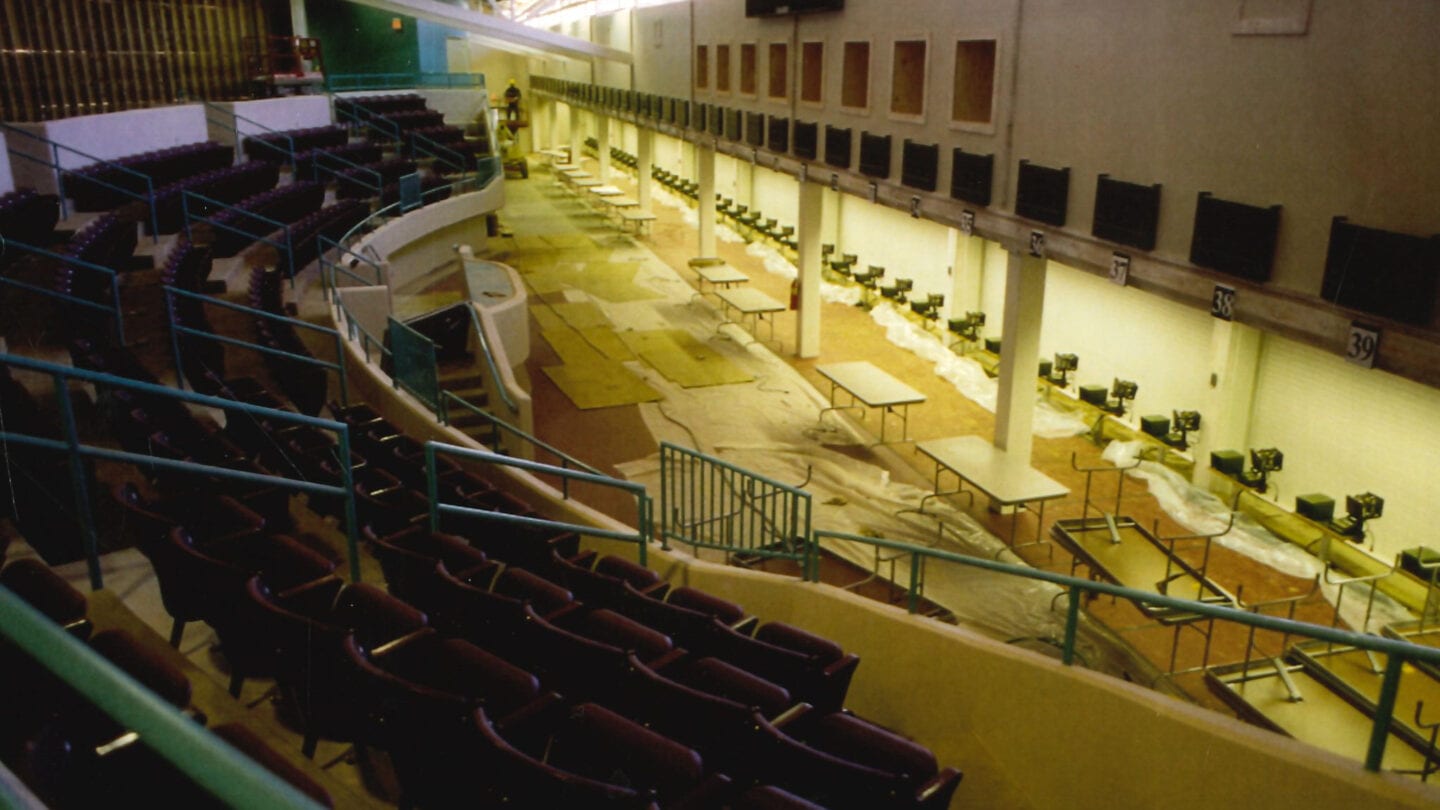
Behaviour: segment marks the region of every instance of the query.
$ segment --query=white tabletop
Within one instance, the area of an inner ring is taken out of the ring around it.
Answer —
[[[919,442],[916,448],[942,466],[946,467],[996,501],[1002,504],[1016,504],[1060,498],[1070,494],[1067,488],[1030,466],[1026,460],[1012,458],[981,437],[972,435],[931,440]]]
[[[749,281],[749,276],[727,264],[720,265],[713,265],[695,266],[694,269],[698,276],[707,282],[718,285],[725,284],[734,284]]]
[[[597,187],[603,184],[601,180],[591,178],[587,175],[583,177],[577,175],[572,178],[573,185],[582,188],[586,188]]]
[[[850,393],[858,400],[871,407],[880,407],[925,402],[926,396],[866,360],[816,366],[816,371]]]
[[[623,208],[638,207],[639,203],[637,199],[621,196],[604,196],[602,199],[604,203],[613,208]]]
[[[740,287],[721,290],[716,293],[721,300],[745,314],[755,314],[782,311],[787,308],[784,304],[763,292],[752,287]]]
[[[549,149],[542,149],[540,153],[549,157],[562,158],[568,157],[569,153],[567,150],[558,148],[551,148]]]
[[[556,168],[560,173],[571,177],[575,177],[579,176],[586,177],[590,176],[583,167],[577,164],[569,164],[567,165],[557,165]]]
[[[613,185],[601,185],[590,188],[590,193],[600,196],[621,196],[624,192],[619,188]]]

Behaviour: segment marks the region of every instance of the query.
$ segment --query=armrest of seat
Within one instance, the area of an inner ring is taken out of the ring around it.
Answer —
[[[943,810],[949,806],[952,797],[956,789],[963,778],[963,773],[952,767],[941,768],[937,774],[918,788],[915,797],[916,807],[925,810]]]

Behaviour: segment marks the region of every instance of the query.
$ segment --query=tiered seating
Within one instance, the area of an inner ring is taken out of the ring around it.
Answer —
[[[250,162],[202,173],[157,189],[154,199],[156,220],[160,234],[173,234],[184,226],[183,218],[186,209],[183,201],[184,191],[188,190],[223,203],[231,204],[274,188],[279,179],[279,166],[273,163]],[[213,207],[197,200],[190,202],[189,210],[193,214],[207,215],[213,212]],[[148,233],[150,226],[148,221],[144,223]]]
[[[264,133],[260,135],[247,135],[242,142],[242,150],[248,160],[281,163],[289,162],[292,153],[297,154],[310,150],[344,145],[348,140],[348,133],[345,127],[338,125],[319,126]]]
[[[234,162],[234,152],[231,147],[208,141],[138,154],[63,172],[64,189],[79,211],[105,211],[129,201],[132,197],[110,186],[116,186],[142,196],[149,191],[140,177],[116,167],[120,167],[149,177],[154,190],[187,177],[221,168]]]
[[[118,273],[127,271],[138,242],[137,226],[133,218],[110,212],[94,220],[62,247],[59,252],[85,262],[110,269]],[[52,290],[87,300],[108,304],[112,303],[112,291],[109,277],[94,269],[57,262],[53,272]],[[72,328],[80,329],[88,327],[98,332],[107,330],[110,325],[90,311],[85,311],[82,318],[71,324]]]
[[[59,218],[58,196],[40,194],[33,189],[22,188],[0,195],[0,238],[19,241],[34,245],[45,245]],[[0,252],[0,267],[15,257]]]
[[[56,561],[75,559],[81,547],[79,528],[71,516],[70,473],[64,457],[14,442],[6,444],[6,475],[0,477],[0,517],[10,517],[22,535],[33,539],[31,545],[48,558]],[[45,406],[19,381],[12,377],[8,366],[0,365],[0,413],[4,416],[6,432],[61,439],[59,427],[54,421],[52,408]],[[88,478],[91,469],[87,463],[85,470]]]
[[[334,104],[337,116],[349,115],[365,120],[375,116],[386,116],[392,113],[414,110],[425,110],[427,101],[417,93],[335,97]]]
[[[289,224],[294,223],[321,208],[326,190],[322,184],[309,181],[297,181],[242,200],[236,207],[271,220]],[[212,250],[216,258],[231,258],[257,239],[270,235],[273,229],[272,225],[227,209],[216,215],[212,220],[216,225]]]
[[[177,338],[184,374],[192,389],[205,394],[215,394],[225,376],[224,348],[219,342],[182,332]],[[195,246],[187,240],[181,238],[173,247],[161,272],[161,284],[196,293],[201,292],[211,270],[212,260],[209,248]],[[170,303],[172,320],[177,325],[208,333],[213,332],[201,300],[183,296],[172,296]]]
[[[290,358],[265,353],[263,357],[266,365],[288,398],[296,402],[301,412],[314,415],[325,401],[326,369]],[[253,308],[284,316],[282,286],[285,275],[277,268],[256,267],[252,269],[248,304]],[[306,357],[313,357],[292,324],[261,318],[255,318],[256,340],[262,346]]]
[[[374,197],[378,190],[374,185],[378,173],[379,188],[397,182],[400,176],[414,172],[417,164],[405,158],[392,158],[385,160],[371,163],[359,168],[346,169],[336,175],[336,196],[342,199],[356,199]]]
[[[426,128],[438,127],[444,124],[443,114],[439,111],[427,109],[410,109],[391,112],[382,116],[378,119],[388,123],[387,130],[391,129],[403,139],[408,132]],[[381,131],[370,128],[366,133],[368,138],[373,139],[384,137]]]
[[[327,154],[353,164],[362,165],[380,161],[382,154],[380,146],[371,142],[358,141],[337,146],[312,148],[298,153],[295,157],[295,174],[296,178],[320,180],[324,178],[318,167],[336,168],[343,165],[337,161],[324,161],[319,155]]]
[[[113,800],[113,796],[163,795],[182,806],[209,806],[213,799],[144,746],[82,696],[64,686],[15,649],[0,644],[0,668],[6,673],[8,685],[26,699],[9,701],[0,713],[0,756],[48,806],[58,808],[92,807]],[[191,704],[191,686],[183,670],[125,630],[107,630],[90,637],[87,599],[38,560],[22,558],[0,569],[0,583],[91,647],[154,694],[202,724],[208,719]],[[251,730],[236,723],[213,729],[217,735],[327,808],[333,805],[328,793],[288,762]]]
[[[421,183],[422,205],[426,205],[446,199],[450,196],[449,181],[437,174],[430,172],[426,172],[421,175]],[[388,184],[381,190],[380,206],[384,207],[399,202],[399,186],[397,182]]]

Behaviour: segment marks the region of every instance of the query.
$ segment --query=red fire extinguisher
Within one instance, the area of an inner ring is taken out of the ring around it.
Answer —
[[[800,287],[798,279],[791,280],[789,306],[791,310],[798,310],[800,293]]]

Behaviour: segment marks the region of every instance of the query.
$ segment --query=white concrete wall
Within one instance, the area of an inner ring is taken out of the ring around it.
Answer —
[[[1385,499],[1385,516],[1372,524],[1382,558],[1420,544],[1440,549],[1435,527],[1440,516],[1435,487],[1440,471],[1440,390],[1348,363],[1342,359],[1271,334],[1264,338],[1248,447],[1277,447],[1285,453],[1285,468],[1272,479],[1280,486],[1279,502],[1291,508],[1297,495],[1320,491],[1336,499],[1337,514],[1343,514],[1344,495],[1372,491]]]
[[[91,157],[60,149],[58,159],[62,168],[76,168],[95,163],[94,158],[110,160],[157,149],[205,141],[208,137],[204,106],[197,104],[122,111],[99,115],[83,116],[32,124],[21,124],[16,126]],[[27,186],[46,193],[55,193],[57,186],[53,170],[33,160],[11,156],[9,164],[15,186]],[[49,163],[55,160],[50,146],[26,137],[11,135],[7,147]]]

